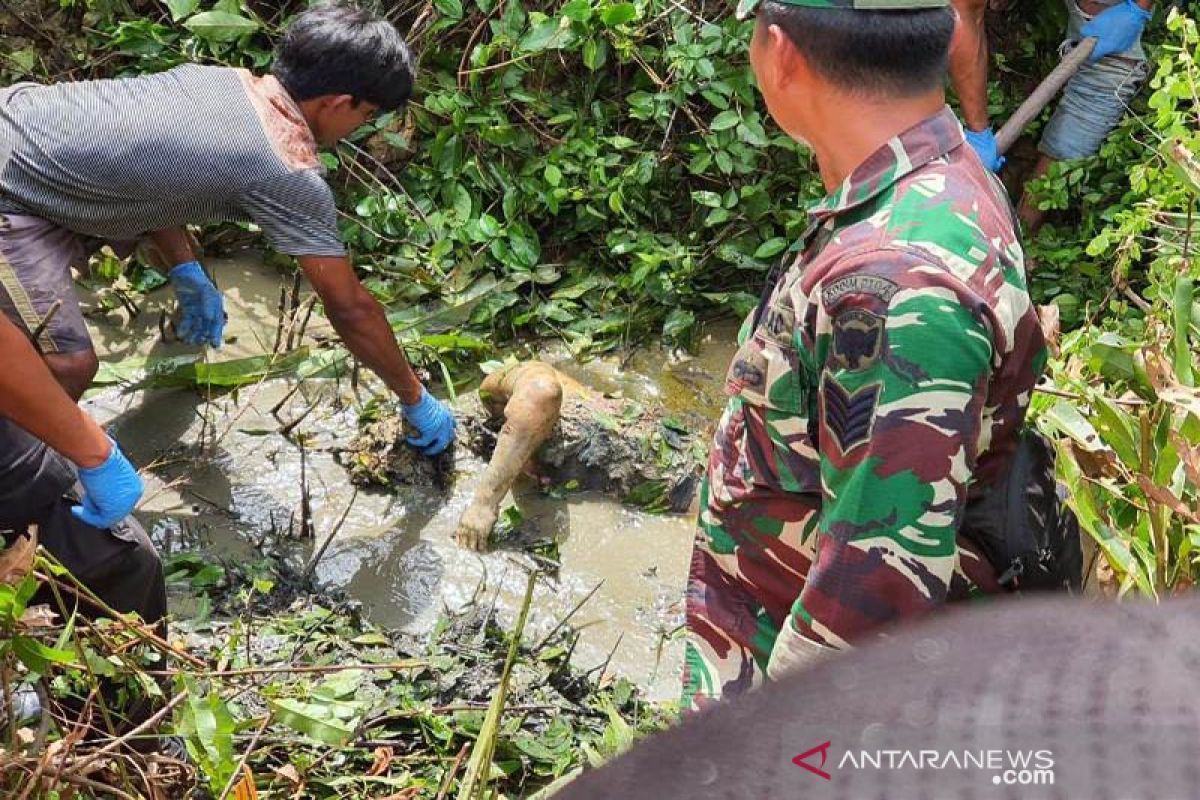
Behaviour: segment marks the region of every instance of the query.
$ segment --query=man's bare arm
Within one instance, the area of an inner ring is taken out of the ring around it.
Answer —
[[[0,353],[4,353],[0,379],[0,415],[9,419],[81,467],[91,468],[102,464],[110,454],[112,446],[103,431],[67,394],[23,333],[5,317],[0,316]]]
[[[301,256],[299,264],[323,303],[326,314],[351,353],[380,377],[405,405],[416,404],[421,398],[422,386],[399,346],[382,307],[358,280],[348,258],[342,257]]]
[[[958,97],[963,121],[969,130],[982,131],[990,127],[987,95],[988,55],[985,25],[986,0],[952,0],[952,4],[958,16],[949,56],[949,72],[953,86]]]
[[[158,269],[166,271],[177,265],[196,260],[197,256],[191,235],[183,227],[159,230],[152,232],[146,237],[150,245],[149,251],[151,260],[157,262],[152,265]]]

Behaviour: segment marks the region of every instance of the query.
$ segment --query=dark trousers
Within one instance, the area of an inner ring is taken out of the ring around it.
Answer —
[[[161,561],[145,530],[132,516],[108,529],[94,528],[69,513],[74,500],[64,497],[33,515],[30,522],[37,525],[39,542],[83,584],[114,610],[122,613],[135,612],[148,622],[160,622],[168,609]],[[44,588],[38,601],[53,603],[53,595]],[[95,615],[99,610],[81,603],[84,612]],[[64,602],[73,603],[72,598],[64,596]],[[64,616],[71,611],[63,608]]]
[[[46,445],[5,419],[0,418],[0,532],[9,530],[6,539],[36,524],[40,543],[106,604],[118,612],[137,612],[146,622],[160,622],[166,615],[165,585],[160,559],[147,534],[132,516],[108,529],[95,528],[76,518],[69,510],[76,502],[73,493],[76,477],[73,466]],[[53,595],[44,590],[36,602],[52,602]],[[86,614],[95,615],[100,609],[84,607]],[[64,597],[73,607],[74,599]]]

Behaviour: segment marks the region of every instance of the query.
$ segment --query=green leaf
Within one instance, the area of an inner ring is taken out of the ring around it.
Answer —
[[[199,682],[189,678],[185,682],[189,690],[187,701],[180,708],[180,718],[177,725],[180,734],[184,736],[189,752],[209,779],[209,787],[220,793],[234,770],[236,763],[233,746],[233,736],[236,725],[227,705],[215,690],[204,691]]]
[[[605,9],[601,13],[601,19],[605,25],[611,27],[629,22],[637,18],[638,14],[636,6],[632,3],[627,2],[623,2],[611,6]]]
[[[194,15],[184,23],[185,27],[203,39],[215,42],[233,42],[258,30],[259,25],[256,21],[237,14],[220,11],[207,11]]]
[[[711,210],[704,220],[704,225],[707,227],[718,225],[727,221],[732,218],[732,214],[729,210],[722,208],[716,208]]]
[[[49,672],[52,664],[75,664],[75,657],[73,653],[48,646],[31,637],[20,635],[15,635],[12,640],[13,652],[22,663],[32,671],[44,675]]]
[[[173,22],[177,22],[187,17],[196,11],[199,5],[199,0],[165,0]]]
[[[1072,439],[1085,450],[1092,452],[1098,452],[1104,450],[1105,446],[1096,430],[1093,426],[1074,405],[1065,401],[1059,401],[1042,415],[1041,420],[1045,421],[1052,428]]]
[[[736,109],[729,109],[720,113],[714,118],[710,124],[711,131],[721,131],[735,127],[741,120],[741,115]]]
[[[580,23],[587,23],[591,18],[594,11],[590,0],[571,0],[562,6],[560,13],[565,17]]]
[[[333,746],[343,746],[348,743],[355,729],[345,722],[334,717],[330,712],[328,706],[302,702],[294,699],[269,699],[268,703],[274,713],[275,719],[280,723],[319,742]]]
[[[668,341],[677,342],[682,340],[694,329],[696,321],[695,316],[690,310],[675,308],[669,314],[663,326],[663,335]]]
[[[531,269],[538,264],[541,254],[541,247],[534,232],[528,235],[520,230],[514,229],[509,231],[509,243],[510,251],[517,264],[526,269]]]
[[[458,20],[462,18],[463,14],[463,6],[461,0],[434,0],[434,5],[441,15],[452,20]]]
[[[500,235],[502,229],[498,220],[490,214],[484,213],[479,218],[478,223],[481,234],[490,239]]]
[[[463,334],[431,334],[421,337],[421,343],[432,348],[442,350],[463,350],[486,351],[491,349],[491,343]]]
[[[608,50],[608,46],[605,40],[588,39],[584,42],[582,54],[584,64],[590,71],[596,71],[606,63]]]
[[[282,356],[262,355],[209,363],[199,362],[154,380],[154,385],[233,387],[255,383],[265,378],[282,376],[293,373],[310,359],[308,347],[300,347]]]
[[[1093,401],[1096,411],[1092,421],[1105,443],[1109,445],[1127,466],[1137,470],[1140,463],[1139,441],[1141,436],[1136,431],[1134,421],[1124,412],[1104,398],[1097,398]]]
[[[788,245],[787,240],[781,237],[775,237],[762,243],[756,250],[753,258],[762,259],[770,258],[784,251]]]
[[[529,53],[534,53],[563,47],[572,37],[569,20],[565,18],[549,18],[535,25],[518,43],[517,49],[522,52]]]

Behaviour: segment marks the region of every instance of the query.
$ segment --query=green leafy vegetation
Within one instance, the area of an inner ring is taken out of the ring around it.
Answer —
[[[131,796],[185,796],[192,785],[204,786],[217,798],[237,784],[237,797],[284,796],[315,798],[383,796],[472,797],[495,791],[526,797],[591,765],[598,765],[630,746],[636,737],[666,726],[667,711],[641,700],[631,682],[582,673],[568,664],[578,633],[565,623],[541,642],[522,639],[523,619],[507,634],[489,610],[477,607],[442,621],[428,642],[407,639],[363,621],[358,605],[335,599],[320,601],[291,580],[270,581],[254,575],[266,569],[287,576],[280,563],[249,569],[190,556],[173,561],[174,578],[190,577],[190,587],[221,613],[173,624],[170,642],[111,611],[98,623],[75,616],[63,620],[30,602],[38,588],[53,586],[58,596],[73,598],[75,584],[45,556],[30,549],[4,555],[4,568],[17,561],[36,570],[10,584],[0,583],[0,685],[6,686],[5,708],[16,692],[35,687],[43,708],[41,719],[7,727],[0,755],[0,791],[14,797],[41,777],[46,787],[113,787]],[[144,728],[148,707],[162,710],[182,748],[155,753],[137,745],[163,734]]]

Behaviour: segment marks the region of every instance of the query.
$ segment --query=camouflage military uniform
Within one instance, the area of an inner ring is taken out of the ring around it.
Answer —
[[[1025,283],[1023,259],[1007,200],[964,143],[962,128],[948,108],[883,145],[845,180],[842,186],[810,210],[811,226],[799,244],[799,256],[756,313],[746,320],[725,389],[732,396],[719,424],[707,471],[688,587],[684,707],[743,692],[760,681],[784,648],[821,652],[863,640],[890,623],[927,613],[944,602],[998,590],[992,567],[957,532],[968,497],[1003,471],[1015,446],[1032,388],[1045,365],[1045,344]]]

